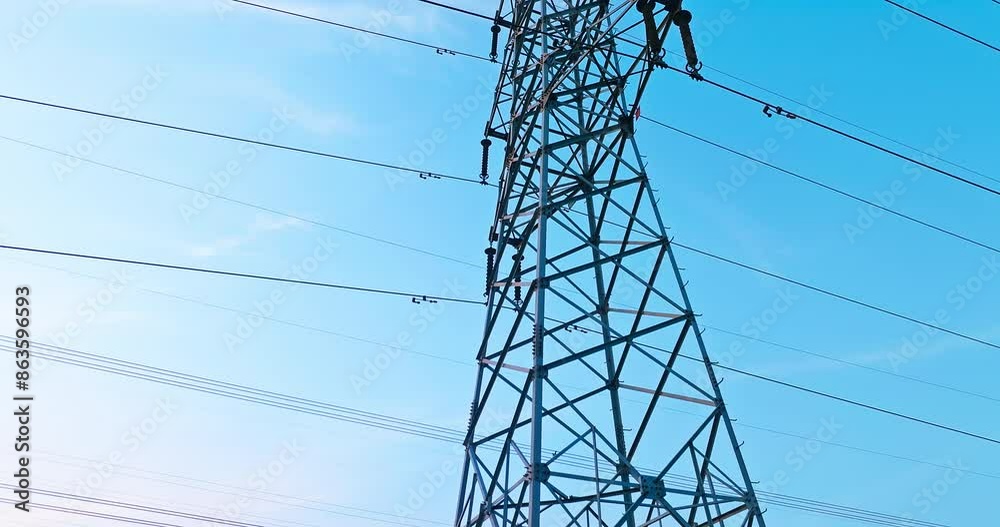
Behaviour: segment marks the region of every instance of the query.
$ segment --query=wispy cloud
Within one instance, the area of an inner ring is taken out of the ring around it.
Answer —
[[[443,17],[441,9],[390,0],[360,0],[335,2],[300,0],[258,0],[261,5],[371,30],[392,29],[409,35],[434,34],[444,30],[456,28]],[[230,15],[242,12],[247,13],[261,10],[253,6],[241,5],[230,0],[76,0],[80,6],[143,10],[157,9],[158,14],[173,14],[181,16],[196,14],[225,19]],[[495,3],[484,0],[455,2],[460,6],[488,13],[495,8]]]
[[[301,221],[293,218],[277,217],[265,214],[259,214],[253,223],[248,226],[247,231],[243,234],[219,238],[207,244],[190,247],[190,254],[196,257],[211,257],[231,252],[257,240],[263,234],[272,233],[292,228],[299,228],[305,225]]]
[[[409,34],[431,34],[442,30],[445,26],[437,10],[424,9],[419,10],[403,8],[393,9],[389,2],[366,1],[338,2],[334,4],[305,2],[276,2],[269,5],[289,11],[376,31],[393,28]]]
[[[816,357],[811,357],[799,360],[764,363],[754,368],[755,373],[782,378],[793,378],[800,375],[821,374],[853,367],[852,365]],[[896,343],[887,345],[882,349],[870,351],[859,350],[855,351],[840,349],[810,349],[812,351],[847,362],[889,371],[893,371],[891,356],[901,354],[900,349],[903,343],[903,336]],[[912,361],[935,360],[941,357],[968,351],[978,345],[956,337],[940,333],[927,345],[918,350]],[[975,334],[986,340],[994,341],[1000,337],[1000,327],[994,327]],[[762,347],[767,347],[766,343],[758,345]],[[907,373],[901,370],[897,373]]]
[[[156,8],[165,13],[175,13],[179,15],[189,15],[193,13],[215,14],[215,3],[229,3],[228,0],[224,2],[220,0],[219,2],[200,0],[76,0],[75,4],[87,7],[109,7],[119,9],[144,9]]]

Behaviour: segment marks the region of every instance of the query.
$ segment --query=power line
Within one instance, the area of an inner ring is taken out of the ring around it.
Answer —
[[[994,397],[898,374],[820,354],[799,348],[761,339],[752,338],[713,326],[704,326],[716,331],[821,358],[870,370],[916,382],[949,390],[993,401],[998,401]],[[262,316],[264,319],[294,327],[320,332],[376,346],[383,346],[418,355],[463,365],[467,363],[443,356],[408,349],[316,327],[266,316]],[[213,308],[248,315],[252,314],[241,310],[149,289],[141,290],[179,300],[195,303]],[[945,468],[941,465],[878,451],[837,443],[828,442],[828,444],[848,449]],[[744,426],[786,436],[804,438],[798,435],[744,423],[738,423]],[[51,267],[31,262],[31,265],[36,265],[76,275],[99,280],[101,278],[56,267]],[[983,473],[978,474],[1000,480],[1000,476]],[[77,352],[68,348],[63,348],[67,352]],[[688,413],[681,410],[670,409],[682,413]],[[56,346],[48,346],[54,349],[61,349]]]
[[[802,119],[807,122],[902,159],[909,161],[949,177],[974,186],[1000,196],[1000,191],[985,186],[952,173],[932,166],[856,136],[797,114],[796,118]],[[829,117],[917,152],[921,150],[890,138],[864,127],[821,111],[817,111]],[[773,95],[795,102],[801,106],[807,106],[800,102],[715,68],[707,68],[767,92]],[[493,17],[469,11],[442,3],[425,0],[418,0],[435,6],[460,12],[482,19],[493,20]],[[1000,182],[996,179],[982,173],[933,155],[930,157],[957,167],[990,180]],[[781,108],[731,88],[727,87],[712,81],[707,82],[751,99],[770,108]],[[305,15],[289,11],[275,10],[281,13],[298,17],[311,18]],[[686,71],[669,66],[672,70],[689,75]],[[327,23],[338,24],[330,21],[312,18],[314,20]],[[399,40],[399,38],[389,35],[382,35],[388,38]],[[434,47],[427,44],[415,43],[423,46]],[[247,3],[240,0],[232,0],[242,3]],[[670,52],[679,56],[677,52]],[[708,80],[701,77],[699,80]]]
[[[104,513],[63,507],[51,504],[37,503],[32,503],[30,507],[46,510],[50,510],[75,515],[87,516],[95,518],[153,527],[184,527],[180,525],[160,522],[131,517],[125,517]],[[11,504],[17,503],[16,499],[0,498],[0,502]]]
[[[165,264],[79,254],[1,245],[0,248],[99,260],[133,264],[180,270],[192,271],[223,275],[328,287],[365,292],[401,296],[405,296],[466,303],[481,304],[480,301],[442,297],[433,297],[405,292],[296,280],[265,276]],[[997,345],[907,316],[835,293],[750,266],[704,251],[674,242],[679,247],[784,281],[899,318],[943,331],[956,336],[997,348]],[[902,415],[889,411],[884,411],[892,415]],[[943,426],[940,427],[954,431],[958,430]],[[977,435],[965,433],[974,437],[985,438]],[[915,418],[910,418],[919,422],[926,422]],[[744,372],[740,372],[747,375],[754,375]],[[771,379],[774,382],[785,383]]]
[[[418,1],[427,4],[475,17],[490,21],[494,21],[494,17],[490,17],[490,16],[455,6],[437,2],[432,0],[416,0]],[[1000,0],[993,0],[996,1],[1000,1]]]
[[[1000,179],[992,177],[982,172],[957,163],[880,133],[872,129],[825,111],[818,107],[803,102],[736,75],[708,65],[704,65],[703,69],[715,72],[784,100],[794,103],[800,107],[825,116],[884,140],[905,148],[913,152],[960,169],[988,180],[1000,183]],[[668,53],[684,58],[683,54],[669,50]]]
[[[136,373],[107,366],[103,366],[56,357],[36,352],[36,354],[50,360],[130,377],[138,378],[245,401],[292,410],[298,412],[342,420],[448,442],[460,442],[464,436],[462,432],[441,427],[422,426],[448,432],[451,437],[429,434],[425,430],[408,428],[406,424],[414,422],[401,419],[368,412],[360,412],[373,416],[382,417],[382,421],[370,422],[362,422],[343,419],[320,412],[315,409],[291,403],[282,404],[266,400],[252,394],[245,396],[228,392],[214,392],[203,387]],[[768,501],[776,505],[841,517],[848,517],[868,522],[886,525],[905,526],[920,525],[941,527],[941,524],[913,520],[865,510],[763,491],[760,495],[772,497]],[[576,463],[566,460],[561,461],[576,467],[590,468],[591,460],[583,456],[576,456],[584,458]],[[563,454],[571,459],[575,455]],[[868,516],[858,516],[859,512]],[[15,347],[7,350],[13,352]],[[902,520],[908,523],[897,523]]]
[[[177,486],[241,497],[249,499],[276,503],[293,507],[338,514],[338,511],[252,496],[236,492],[231,492],[176,482],[171,479],[184,480],[243,492],[245,489],[211,481],[168,473],[141,469],[125,465],[118,465],[117,469],[125,472],[126,477],[150,480]],[[747,423],[742,420],[736,424],[742,427],[793,438],[821,443],[830,446],[937,468],[948,469],[953,468],[947,465],[825,440],[819,438],[782,431]],[[252,491],[258,493],[284,499],[335,507],[423,522],[445,525],[447,523],[411,517],[403,517],[372,510],[264,491]],[[73,466],[88,466],[100,460],[69,455],[48,453],[42,455],[75,460],[81,463],[71,463],[63,461],[53,461],[51,462]],[[1000,475],[968,470],[967,473],[1000,480]],[[160,477],[140,476],[129,472],[152,474]],[[671,411],[687,413],[681,410],[670,408]]]
[[[463,264],[478,269],[483,267],[476,264],[444,255],[440,253],[426,250],[339,227],[250,202],[217,196],[221,199],[240,205],[319,226],[434,257]],[[655,124],[782,172],[845,196],[871,205],[921,224],[925,222],[896,212],[808,178],[799,174],[757,159],[715,142],[647,117],[646,119]],[[833,361],[890,375],[907,380],[993,401],[998,401],[992,397],[933,382],[898,374],[789,346],[757,339],[751,339]],[[81,161],[178,188],[198,192],[197,189],[137,172],[83,158],[71,156]],[[45,151],[60,154],[57,150],[0,135],[2,139]],[[932,229],[941,231],[996,252],[994,247],[986,245],[932,225],[926,225]],[[352,338],[345,335],[286,321],[276,320],[277,322],[328,333],[347,338]],[[150,292],[187,301],[192,301],[186,298],[150,290]],[[242,312],[208,303],[200,302],[211,307],[233,311]],[[722,332],[745,338],[750,338],[718,328],[712,328]],[[354,338],[371,344],[382,345],[377,342]],[[69,272],[61,268],[54,268],[64,272]]]
[[[827,445],[844,449],[898,460],[907,462],[945,469],[950,469],[955,468],[952,466],[899,455],[883,451],[870,449],[848,444],[824,440],[814,436],[808,436],[751,424],[740,421],[735,424],[751,429],[767,432],[772,434],[821,443]],[[962,471],[993,479],[1000,479],[1000,474],[995,474],[970,470],[966,471]]]
[[[429,357],[448,362],[464,365],[468,363],[443,356],[423,352],[402,347],[342,333],[319,327],[283,319],[267,316],[262,313],[245,311],[244,310],[212,303],[199,299],[177,295],[157,290],[133,286],[137,290],[176,300],[192,303],[219,310],[247,316],[252,316],[294,328],[303,329],[371,345]],[[46,265],[28,261],[14,259],[26,264],[100,281],[105,280],[100,277],[59,267]]]
[[[940,424],[929,420],[912,416],[874,405],[821,391],[747,371],[715,363],[716,368],[725,370],[792,389],[837,401],[846,404],[858,407],[951,432],[1000,445],[1000,439],[978,434],[947,425]],[[660,347],[636,342],[637,344],[668,353],[673,351]],[[682,357],[699,363],[702,359],[687,355],[680,355]]]
[[[966,436],[1000,445],[1000,439],[990,437],[970,432],[950,426],[911,416],[881,407],[865,403],[787,382],[771,378],[743,370],[722,365],[716,365],[718,368],[733,372],[807,393],[877,412]]]
[[[65,252],[4,245],[0,245],[0,249],[6,249],[106,261],[215,274],[303,284],[400,296],[417,297],[473,304],[484,304],[481,301],[419,295],[406,292],[382,290],[370,288],[284,279],[259,275],[213,270],[166,264]],[[1000,350],[999,345],[962,333],[958,332],[886,309],[878,306],[850,298],[844,295],[810,285],[717,255],[673,241],[676,246],[749,270],[783,281],[797,285],[838,299],[937,330]],[[973,243],[979,243],[969,239]]]
[[[154,471],[125,465],[117,464],[116,470],[123,471],[126,477],[151,481],[198,490],[204,492],[209,492],[283,505],[291,507],[327,513],[337,515],[343,515],[342,511],[333,510],[294,503],[286,500],[307,503],[311,503],[328,507],[335,507],[363,513],[380,515],[388,517],[439,525],[451,525],[444,522],[400,515],[330,502],[283,494],[262,490],[243,488],[212,481],[169,473]],[[91,467],[95,463],[100,463],[100,460],[62,454],[53,454],[49,453],[44,455],[58,458],[78,460],[80,463],[50,460],[50,462],[67,466],[82,467]],[[230,490],[221,490],[173,481],[173,479],[194,482]],[[246,494],[248,492],[276,497],[281,499],[269,499]],[[143,476],[137,475],[129,472],[157,475],[161,477]],[[382,521],[376,518],[366,518],[375,521]]]
[[[232,203],[319,226],[437,258],[463,264],[481,270],[482,266],[435,252],[357,232],[257,204],[225,197],[220,195],[219,198]],[[719,328],[711,328],[721,332],[810,355],[915,382],[993,401],[999,400],[990,396],[895,373],[794,347],[759,339],[754,339]],[[656,124],[724,150],[789,174],[809,182],[813,180],[769,163],[761,161],[725,146],[647,117],[646,119]],[[197,189],[137,172],[83,158],[71,156],[78,160],[174,187],[197,192]],[[271,319],[276,322],[297,327],[331,334],[341,337],[377,345],[385,345],[380,343],[297,323],[275,319]],[[152,290],[146,290],[152,293],[186,301],[196,302],[211,307],[244,314],[249,314],[239,310]],[[26,146],[57,154],[62,154],[53,149],[0,135],[0,138]],[[62,268],[55,267],[51,269],[96,279],[100,278],[89,275],[68,271]],[[869,203],[861,198],[830,188],[834,192]],[[462,364],[462,362],[433,355],[429,356]],[[815,182],[819,187],[828,188],[823,183]],[[993,247],[982,244],[985,248],[996,251]],[[971,243],[981,245],[974,240],[967,240]],[[956,234],[961,240],[966,238]],[[882,209],[891,212],[895,213],[888,209]]]
[[[752,337],[716,327],[702,324],[702,327],[743,339],[757,342],[778,348],[784,349],[838,363],[898,378],[907,381],[926,385],[994,402],[1000,402],[998,398],[992,396],[938,383],[915,377],[909,376],[851,361],[793,346],[786,345],[763,339]]]
[[[963,37],[1000,53],[1000,48],[953,27],[916,11],[910,8],[900,4],[892,0],[883,0],[887,3],[916,16]]]
[[[355,419],[379,419],[385,417],[381,415],[308,399],[188,374],[174,370],[155,367],[136,362],[96,354],[54,345],[36,344],[43,352],[40,356],[47,359],[88,368],[88,363],[81,361],[95,361],[112,364],[112,371],[99,366],[91,369],[130,376],[120,372],[119,368],[131,368],[148,372],[152,375],[167,375],[179,379],[214,385],[219,389],[246,391],[254,397],[264,396],[279,399],[284,403],[310,406],[346,413],[352,417],[343,420],[373,426],[369,422]],[[924,419],[911,416],[844,397],[834,395],[752,372],[716,364],[718,368],[742,375],[873,411],[995,443],[997,440]],[[829,443],[841,447],[918,463],[941,467],[941,465],[878,451],[834,443]],[[448,428],[395,418],[399,422],[409,426],[417,426],[432,434],[453,432]],[[748,424],[747,427],[793,437],[803,437],[797,435]],[[635,344],[664,352],[671,353],[667,349],[645,343],[636,342]],[[77,357],[66,362],[47,353],[64,354]],[[202,391],[184,383],[176,384],[170,381],[171,385]],[[159,381],[141,374],[138,378],[155,382]],[[978,473],[983,476],[1000,479],[998,475]],[[680,355],[688,360],[701,361],[696,357]],[[14,341],[12,337],[0,334],[0,338]],[[422,354],[426,356],[444,359],[444,357]],[[238,399],[253,402],[257,401],[237,397]],[[210,391],[205,391],[210,394],[224,395]],[[325,414],[319,416],[332,417]]]
[[[272,276],[178,265],[121,258],[7,245],[0,245],[0,249],[60,256],[185,271],[312,286],[394,296],[409,297],[415,302],[422,300],[432,300],[477,305],[484,305],[483,301],[462,298],[427,295],[403,291],[284,278]],[[1000,345],[960,332],[952,330],[902,314],[893,310],[855,299],[842,294],[781,275],[675,241],[670,241],[673,245],[719,261],[795,285],[856,305],[929,328],[938,330],[963,339],[988,346],[1000,350]]]
[[[378,347],[383,347],[460,365],[469,365],[473,363],[457,360],[452,358],[393,345],[297,322],[267,316],[209,302],[152,289],[136,287],[136,289],[168,298],[196,304],[215,309],[248,316],[257,316],[266,320],[291,327],[317,332]],[[742,339],[759,342],[771,346],[885,375],[994,402],[1000,402],[998,398],[989,395],[931,381],[901,374],[797,347],[768,340],[752,337],[712,325],[702,324],[702,327]],[[27,264],[100,281],[101,277],[35,262],[21,261]]]
[[[818,187],[832,192],[847,198],[876,208],[903,219],[990,251],[1000,253],[1000,249],[994,246],[983,243],[953,231],[938,226],[855,195],[826,184],[798,173],[738,151],[732,148],[672,126],[655,119],[647,117],[642,118],[656,125],[683,135],[719,149],[744,158],[756,163],[773,169]]]
[[[234,527],[264,527],[263,525],[227,518],[214,517],[172,509],[163,508],[117,500],[104,499],[41,488],[33,488],[32,492],[40,495],[53,497],[59,499],[84,502],[104,506],[127,509],[145,513],[205,522],[211,525],[226,525]],[[348,513],[339,513],[343,516],[408,527],[418,527],[412,523],[406,523],[385,519],[374,518]],[[289,520],[276,520],[298,525],[313,527],[313,525]],[[5,484],[0,484],[0,488],[16,490],[16,486]],[[275,520],[261,517],[266,520],[275,521]]]
[[[341,412],[353,419],[383,419],[387,416],[347,407],[251,387],[236,383],[221,381],[168,369],[150,366],[139,363],[52,345],[40,345],[43,352],[42,357],[57,360],[48,353],[61,353],[75,356],[76,361],[96,361],[113,364],[111,369],[130,368],[148,372],[140,375],[164,375],[178,379],[180,383],[192,382],[212,385],[211,390],[234,390],[250,393],[252,397],[266,397],[281,400],[283,404],[309,406],[335,412]],[[1000,440],[966,431],[958,428],[905,414],[845,397],[835,395],[752,372],[716,364],[717,367],[742,375],[833,400],[850,405],[989,442],[1000,444]],[[443,427],[397,418],[390,418],[396,424],[416,427],[429,434],[461,433]],[[672,351],[661,347],[638,342],[635,344],[668,353]],[[693,361],[700,361],[701,359],[687,355],[680,356]],[[13,340],[11,336],[2,335],[9,340]]]
[[[987,175],[981,172],[932,154],[928,154],[917,148],[850,121],[821,110],[809,106],[797,100],[719,69],[706,65],[705,69],[711,70],[781,98],[795,103],[802,107],[811,108],[812,110],[843,123],[849,125],[885,140],[889,141],[925,156],[948,164],[987,179],[1000,183],[1000,180]],[[493,21],[493,17],[487,15],[466,10],[442,3],[425,0],[417,0],[442,8],[460,12],[478,18]],[[684,58],[683,54],[667,49],[668,53]],[[1000,0],[992,0],[996,3],[1000,3]]]
[[[707,78],[699,74],[694,76],[682,69],[666,64],[665,69],[680,73],[697,81],[706,83],[743,98],[764,106],[768,116],[775,114],[791,119],[801,120],[818,127],[892,156],[915,164],[965,184],[995,195],[1000,196],[1000,191],[951,172],[926,163],[886,147],[877,144],[853,134],[823,123],[802,115],[792,114],[771,103],[740,90]]]
[[[285,150],[374,166],[399,170],[470,183],[483,184],[478,180],[445,174],[428,172],[406,167],[306,149],[255,140],[185,127],[109,114],[100,112],[24,98],[0,94],[0,99],[8,100],[124,121],[178,131]],[[795,115],[796,118],[893,156],[905,160],[964,183],[999,196],[999,191],[876,144],[857,136],[801,115]],[[781,108],[739,90],[699,76],[699,80],[763,105],[768,108]],[[667,69],[691,76],[686,71],[667,65]],[[285,13],[297,16],[306,16],[290,12]]]
[[[418,427],[406,428],[407,424],[398,422],[393,418],[364,418],[280,400],[274,400],[246,391],[226,391],[220,387],[202,386],[169,378],[157,377],[148,373],[138,373],[111,366],[96,364],[70,358],[55,356],[35,351],[34,355],[55,362],[152,382],[217,396],[324,418],[357,424],[379,429],[404,433],[445,442],[450,442],[453,438]],[[7,351],[14,352],[14,348],[8,348]]]
[[[283,150],[366,165],[420,174],[432,177],[478,184],[482,185],[481,180],[440,173],[425,171],[408,167],[347,156],[292,146],[262,141],[165,123],[144,120],[74,107],[0,94],[0,99],[4,99],[29,104],[116,120],[176,131]]]
[[[459,55],[488,62],[494,62],[490,58],[475,54],[451,49],[423,42],[366,29],[325,19],[285,10],[269,6],[254,3],[243,0],[232,0],[233,2],[247,6],[318,22],[341,28],[381,37],[388,39],[435,50],[439,54],[444,54]]]
[[[477,305],[484,305],[483,301],[469,299],[421,294],[403,291],[302,280],[255,274],[178,265],[121,258],[7,245],[0,245],[0,249],[127,264],[226,276],[313,286],[393,296],[410,297],[415,302],[423,299]],[[980,338],[906,315],[890,309],[856,299],[834,291],[816,286],[700,249],[674,241],[669,242],[678,247],[743,269],[748,270],[834,298],[887,315],[933,329],[976,343],[1000,350],[1000,345]]]
[[[712,330],[821,358],[890,375],[912,381],[953,391],[993,401],[999,400],[989,396],[894,373],[793,347],[761,339],[752,338],[712,326],[702,325]],[[462,365],[472,365],[448,357],[390,345],[316,327],[255,314],[267,320],[291,326],[320,332],[376,346],[383,346],[417,355]],[[819,441],[829,445],[870,454],[941,468],[951,468],[944,465],[898,455],[830,441]],[[198,304],[218,309],[248,315],[252,314],[233,308],[213,304],[199,300],[170,294],[154,290],[139,288],[141,290],[175,299]],[[741,421],[736,425],[780,435],[810,440],[818,439],[755,425]],[[100,278],[63,269],[41,266],[80,276],[96,279]],[[72,353],[84,353],[77,350],[50,345],[44,345],[55,350],[62,350]],[[972,471],[971,473],[995,479],[1000,479],[1000,475]],[[680,409],[668,408],[672,411],[687,414],[691,414]],[[622,400],[632,401],[626,398]]]
[[[337,226],[324,222],[242,200],[228,197],[221,194],[210,194],[213,198],[276,215],[376,242],[472,267],[479,268],[477,264],[412,246]],[[202,194],[207,194],[196,188],[135,171],[77,156],[33,143],[0,135],[0,139],[15,143],[35,149],[67,157],[90,164],[176,188]]]
[[[186,266],[121,258],[102,256],[8,245],[0,245],[0,249],[92,260],[127,264],[224,276],[319,287],[365,293],[404,297],[410,297],[414,302],[425,301],[439,301],[478,305],[485,305],[482,301],[469,299],[413,293],[404,291],[304,280],[256,274]]]
[[[960,332],[948,329],[933,323],[920,320],[887,308],[852,298],[842,294],[838,293],[753,266],[680,243],[672,240],[671,245],[738,267],[816,292],[834,298],[906,321],[947,333],[954,336],[1000,350],[1000,345]]]

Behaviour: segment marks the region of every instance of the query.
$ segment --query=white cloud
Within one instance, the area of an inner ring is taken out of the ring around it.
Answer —
[[[172,13],[188,15],[194,12],[210,14],[215,14],[215,0],[210,1],[200,0],[77,0],[73,3],[81,6],[98,7],[112,7],[118,9],[126,8],[135,9],[145,9],[156,8],[165,13]],[[228,0],[219,0],[219,2],[228,3]]]
[[[397,1],[396,5],[402,6],[394,13],[389,2],[357,1],[353,2],[338,2],[334,4],[321,4],[306,2],[286,2],[273,5],[284,10],[370,30],[383,32],[393,27],[408,34],[431,34],[439,31],[444,27],[437,10],[425,9],[415,10]]]
[[[291,228],[300,228],[304,226],[304,222],[293,218],[275,216],[267,214],[258,214],[254,222],[249,225],[246,232],[242,234],[220,238],[207,244],[190,247],[190,254],[196,257],[210,257],[229,252],[256,241],[261,234],[277,232]]]
[[[259,0],[260,5],[339,23],[377,31],[395,29],[411,35],[422,34],[434,34],[446,29],[457,29],[440,17],[443,11],[439,8],[394,0],[362,0],[329,2],[302,0],[283,1],[275,0]],[[83,6],[144,10],[156,9],[159,14],[172,14],[184,16],[193,14],[206,15],[223,20],[232,15],[255,12],[267,12],[259,8],[226,0],[76,0],[76,4]],[[476,0],[471,2],[455,2],[459,6],[489,13],[495,9],[495,3],[488,0]],[[291,16],[271,13],[275,16],[284,16],[290,21],[295,20]]]

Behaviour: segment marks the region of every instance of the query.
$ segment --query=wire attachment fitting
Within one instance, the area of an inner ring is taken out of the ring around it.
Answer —
[[[415,304],[420,304],[424,303],[435,304],[439,302],[433,298],[429,298],[425,295],[418,296],[420,297],[415,296],[411,298],[411,302]]]
[[[793,120],[799,118],[796,114],[789,112],[781,107],[779,106],[773,106],[769,104],[765,103],[763,110],[763,112],[766,116],[770,118],[774,115],[782,116]]]

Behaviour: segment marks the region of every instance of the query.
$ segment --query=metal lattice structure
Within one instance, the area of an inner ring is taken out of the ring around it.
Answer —
[[[500,82],[487,136],[504,143],[504,159],[488,256],[486,329],[478,355],[479,370],[466,441],[466,457],[455,526],[515,526],[764,526],[764,522],[635,140],[635,121],[641,96],[663,56],[662,44],[671,26],[679,26],[688,53],[689,71],[697,77],[697,62],[687,25],[691,15],[680,9],[680,2],[627,1],[615,6],[604,0],[504,0],[493,33],[508,28]]]

